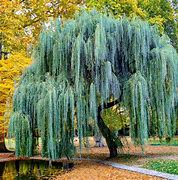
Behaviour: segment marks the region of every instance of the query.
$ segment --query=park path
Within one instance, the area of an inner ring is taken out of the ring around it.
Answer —
[[[178,180],[178,175],[168,174],[170,173],[164,173],[152,170],[149,170],[147,169],[134,166],[130,166],[117,163],[110,161],[106,161],[94,159],[77,158],[73,159],[76,160],[80,160],[96,162],[101,164],[108,165],[121,170],[125,170],[141,174],[148,175],[154,177],[162,178],[163,179],[174,180]],[[170,156],[170,158],[174,158],[174,156]],[[165,157],[168,159],[169,159],[169,156]],[[178,160],[178,157],[177,158]]]

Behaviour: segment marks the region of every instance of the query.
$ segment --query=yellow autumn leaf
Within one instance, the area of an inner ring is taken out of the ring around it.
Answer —
[[[1,103],[0,110],[0,134],[6,132],[9,119],[9,116],[4,117],[5,113],[9,115],[11,110],[12,104],[12,98],[14,90],[15,82],[17,83],[20,78],[19,78],[23,72],[26,67],[31,63],[31,59],[26,57],[26,56],[21,53],[18,53],[11,55],[9,59],[7,60],[0,60],[0,103]]]

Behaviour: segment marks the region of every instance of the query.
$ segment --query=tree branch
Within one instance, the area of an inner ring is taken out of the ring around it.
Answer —
[[[101,111],[102,109],[106,109],[110,108],[119,103],[119,102],[118,98],[117,100],[107,103],[103,103],[105,104],[102,106],[101,105],[98,107],[98,111]]]
[[[121,102],[121,97],[122,99],[123,92],[122,92],[119,99],[117,99],[111,102],[104,103],[104,105],[99,105],[98,108],[98,112],[100,112],[104,109],[108,109],[112,107],[120,102]]]

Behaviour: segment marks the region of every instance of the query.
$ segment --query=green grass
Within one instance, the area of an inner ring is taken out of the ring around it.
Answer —
[[[158,171],[172,174],[177,174],[178,176],[178,161],[174,160],[164,160],[161,159],[157,160],[151,160],[146,163],[143,167],[149,169]]]
[[[151,145],[155,145],[153,146],[159,145],[172,146],[178,146],[178,140],[177,139],[173,139],[169,142],[168,143],[165,139],[161,141],[159,140],[150,140],[149,143]]]

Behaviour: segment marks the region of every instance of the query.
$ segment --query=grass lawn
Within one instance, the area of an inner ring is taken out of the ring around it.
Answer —
[[[143,167],[149,169],[158,171],[172,174],[177,174],[178,176],[178,161],[174,160],[164,159],[158,159],[154,160],[151,160],[146,163]]]
[[[174,139],[170,140],[170,142],[167,142],[166,139],[164,139],[161,141],[158,139],[150,139],[148,142],[148,144],[155,146],[165,145],[163,146],[167,145],[165,146],[178,146],[178,139],[176,138],[172,138]]]

